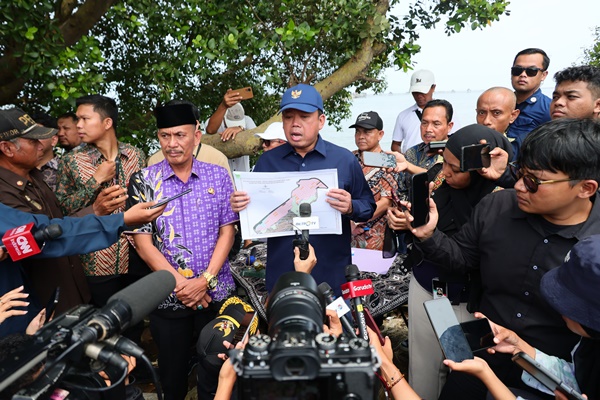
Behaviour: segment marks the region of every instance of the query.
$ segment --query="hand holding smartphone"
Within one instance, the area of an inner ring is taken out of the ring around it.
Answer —
[[[238,92],[240,95],[242,100],[245,100],[253,98],[253,92],[252,87],[243,87],[245,88],[235,89],[231,91],[234,92]]]
[[[60,287],[56,287],[49,299],[46,305],[45,310],[46,310],[44,323],[45,323],[51,320],[54,314],[57,305],[59,300],[60,292]]]
[[[396,159],[394,155],[381,152],[362,152],[363,161],[364,165],[369,166],[387,168],[394,168],[396,165]]]
[[[150,207],[150,209],[152,209],[160,207],[165,204],[173,200],[183,196],[189,193],[193,190],[190,188],[176,195],[162,199],[156,204]]]
[[[414,219],[411,224],[413,228],[415,228],[426,224],[429,220],[429,184],[427,172],[416,174],[411,177],[411,186],[409,189],[409,196],[411,204],[411,213]]]
[[[474,358],[473,353],[462,329],[451,306],[450,301],[445,297],[426,301],[423,303],[428,317],[434,330],[445,358],[457,362],[461,362],[465,360]]]
[[[475,145],[463,146],[461,152],[460,168],[462,172],[471,171],[490,167],[491,163],[490,150],[489,144],[473,144]]]

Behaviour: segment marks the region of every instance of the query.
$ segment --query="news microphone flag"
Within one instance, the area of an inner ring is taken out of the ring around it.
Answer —
[[[14,228],[7,231],[2,238],[2,242],[6,249],[6,250],[13,261],[17,261],[40,253],[41,251],[40,247],[36,241],[32,232],[32,228],[34,227],[34,223],[32,221],[31,223]]]

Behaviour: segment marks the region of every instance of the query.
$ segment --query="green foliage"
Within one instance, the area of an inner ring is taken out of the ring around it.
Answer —
[[[600,27],[596,27],[594,35],[595,37],[594,42],[591,47],[592,48],[584,50],[584,55],[585,63],[596,66],[596,67],[600,67]]]
[[[411,68],[411,58],[420,51],[418,30],[432,28],[444,18],[448,35],[466,28],[479,29],[507,13],[507,0],[412,0],[406,15],[400,16],[377,12],[380,0],[284,0],[262,1],[238,0],[141,0],[116,2],[88,34],[80,38],[71,46],[65,47],[57,10],[69,3],[75,3],[75,12],[86,0],[14,0],[2,9],[3,21],[0,25],[0,89],[9,83],[3,80],[9,70],[25,82],[18,96],[0,103],[13,103],[33,111],[44,109],[57,114],[73,108],[75,98],[86,93],[103,93],[117,98],[121,109],[120,136],[147,151],[155,145],[152,108],[173,98],[187,99],[198,105],[203,119],[207,120],[221,100],[227,88],[253,87],[255,98],[242,103],[248,114],[259,124],[275,113],[281,93],[288,87],[299,82],[315,83],[324,80],[353,58],[365,40],[372,44],[385,46],[353,85],[356,91],[373,90],[379,93],[386,88],[381,76],[385,68],[394,66],[406,71]],[[345,88],[326,100],[328,120],[336,124],[349,115],[351,96]],[[391,0],[392,6],[400,0]]]

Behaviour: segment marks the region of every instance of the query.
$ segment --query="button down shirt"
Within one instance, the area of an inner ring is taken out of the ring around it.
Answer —
[[[507,137],[515,140],[512,141],[514,151],[514,159],[516,159],[523,141],[530,132],[538,126],[551,120],[549,110],[551,99],[542,93],[541,89],[538,89],[533,95],[524,101],[518,104],[516,108],[520,110],[520,114],[516,119],[509,127],[507,131]]]
[[[116,178],[100,185],[93,176],[99,165],[106,160],[100,151],[94,145],[87,145],[65,154],[59,163],[59,181],[56,193],[64,213],[70,215],[83,208],[93,204],[100,190],[116,184],[126,187],[132,174],[144,167],[145,163],[145,153],[129,144],[118,142],[120,167]],[[82,255],[86,276],[107,276],[127,273],[129,261],[128,254],[128,244],[126,238],[122,238],[118,242],[106,249],[90,254]],[[125,208],[118,208],[113,213],[123,212]]]
[[[600,205],[597,194],[593,199],[594,205],[586,222],[575,226],[554,226],[549,229],[548,222],[538,215],[525,213],[518,208],[515,191],[511,189],[493,193],[485,197],[475,208],[472,218],[450,239],[436,229],[433,237],[417,244],[431,260],[457,272],[480,270],[483,288],[480,311],[493,321],[514,331],[530,344],[546,353],[568,359],[578,337],[568,330],[560,315],[543,300],[539,289],[541,277],[546,272],[561,265],[567,252],[580,240],[591,235],[600,233]]]
[[[226,169],[217,165],[200,162],[194,159],[191,174],[187,182],[182,182],[175,174],[168,162],[164,160],[133,175],[129,188],[128,206],[141,202],[155,200],[173,196],[191,188],[192,192],[168,203],[164,213],[154,222],[138,228],[135,232],[152,234],[155,246],[159,249],[169,263],[183,276],[189,279],[198,278],[207,269],[219,236],[219,228],[239,220],[238,214],[232,211],[229,200],[233,190],[233,185]],[[217,275],[218,285],[214,290],[209,291],[209,295],[216,301],[223,301],[235,287],[227,258]],[[159,309],[183,310],[185,307],[173,293],[167,300],[160,305]]]
[[[349,151],[324,140],[319,135],[315,148],[303,157],[299,155],[288,142],[261,155],[254,169],[255,172],[308,171],[337,168],[339,187],[349,192],[352,198],[352,215],[342,215],[342,235],[331,234],[314,236],[310,237],[310,243],[314,247],[318,262],[311,274],[315,279],[317,283],[326,282],[339,294],[341,284],[345,282],[345,266],[351,263],[351,243],[350,220],[358,222],[368,221],[373,215],[376,205],[371,191],[366,181],[356,157]],[[269,238],[267,248],[266,289],[270,291],[279,277],[285,272],[294,270],[293,236]]]

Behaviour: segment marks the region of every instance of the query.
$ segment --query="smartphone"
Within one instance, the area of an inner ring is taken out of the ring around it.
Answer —
[[[459,323],[473,353],[492,347],[496,345],[493,340],[494,339],[494,335],[491,329],[489,322],[485,317],[480,319]]]
[[[473,144],[475,145],[463,146],[461,152],[460,168],[462,172],[476,170],[489,167],[491,163],[491,159],[489,154],[490,150],[489,144]]]
[[[253,91],[251,87],[243,87],[245,88],[235,89],[234,88],[233,92],[238,92],[242,98],[242,100],[245,100],[253,98]]]
[[[411,186],[409,189],[409,197],[411,204],[411,214],[414,218],[411,224],[415,228],[426,224],[429,219],[429,184],[427,172],[416,174],[411,177]]]
[[[156,204],[150,207],[152,209],[157,208],[171,201],[191,192],[193,190],[190,188],[176,195],[162,199]]]
[[[512,361],[517,364],[552,392],[559,390],[570,399],[583,400],[584,398],[582,395],[564,383],[552,373],[524,352],[519,352],[512,357]]]
[[[445,358],[457,362],[461,362],[467,359],[473,359],[473,353],[453,310],[450,301],[445,297],[426,301],[423,304],[431,324],[437,337]]]
[[[59,300],[60,292],[60,287],[56,287],[49,299],[47,303],[45,308],[46,312],[45,317],[45,323],[49,321],[52,318]]]
[[[446,142],[448,141],[433,141],[429,143],[429,149],[430,151],[439,150],[444,150],[446,146]]]
[[[368,308],[364,308],[364,313],[367,326],[376,333],[380,342],[382,346],[385,344],[385,339],[381,333],[381,332],[377,324],[371,314]]]
[[[394,155],[381,152],[362,152],[363,161],[364,165],[368,166],[388,168],[392,168],[396,166],[396,159]]]

